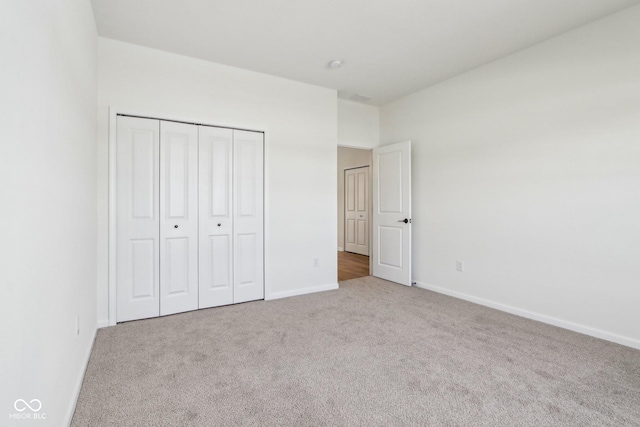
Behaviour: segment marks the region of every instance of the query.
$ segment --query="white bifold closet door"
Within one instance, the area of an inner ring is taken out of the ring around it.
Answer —
[[[232,170],[233,148],[233,130],[229,129],[201,126],[199,143],[200,147],[199,167],[200,217],[199,246],[199,280],[199,308],[206,308],[233,303],[233,202]]]
[[[260,299],[264,299],[263,257],[263,133],[202,126],[200,130],[199,183],[200,200],[199,263],[199,308],[205,308]]]
[[[117,298],[116,321],[120,322],[260,299],[264,299],[263,232],[263,133],[149,119],[118,116],[116,150],[116,286]]]
[[[117,117],[116,173],[116,205],[117,209],[116,226],[116,283],[117,303],[116,318],[117,322],[158,316],[160,312],[159,279],[160,254],[159,231],[160,218],[159,185],[159,140],[160,124],[158,120],[123,117]]]
[[[233,232],[234,240],[234,303],[256,300],[264,298],[264,280],[263,203],[263,134],[258,132],[234,130],[233,178],[234,196],[234,228]]]
[[[117,304],[116,317],[119,322],[198,309],[198,131],[196,126],[164,121],[119,116],[117,126],[117,163],[116,194],[117,218],[116,279]]]
[[[160,316],[197,309],[198,304],[198,126],[181,123],[160,121],[160,305]]]

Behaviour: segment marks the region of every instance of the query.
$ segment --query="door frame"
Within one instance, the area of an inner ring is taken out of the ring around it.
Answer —
[[[135,110],[119,107],[109,106],[108,111],[108,236],[107,240],[108,250],[107,260],[108,300],[108,325],[101,324],[97,327],[112,326],[116,325],[116,309],[117,305],[116,290],[116,243],[117,239],[116,232],[116,169],[117,116],[122,115],[159,120],[178,122],[195,125],[201,125],[250,131],[263,133],[264,152],[263,157],[263,237],[263,262],[264,290],[265,300],[269,298],[271,291],[271,284],[267,277],[269,261],[266,248],[269,237],[269,194],[267,190],[269,186],[269,137],[270,133],[268,126],[242,123],[230,123],[216,122],[209,119],[195,118],[189,118],[175,114],[166,114],[166,112],[155,112]]]
[[[369,243],[370,241],[369,250],[369,275],[373,274],[372,273],[373,267],[372,261],[373,241],[372,243],[373,233],[371,217],[373,208],[372,201],[372,188],[373,172],[372,168],[373,164],[369,165],[365,165],[355,166],[345,169],[357,168],[365,166],[370,166],[369,181],[369,207],[370,211],[369,230]],[[342,144],[337,144],[337,148],[347,148],[370,151],[372,156],[374,146],[370,148],[359,146],[348,145]],[[338,155],[336,155],[336,167],[338,162]],[[342,251],[344,251],[344,247],[341,247]],[[343,176],[344,178],[344,171]],[[344,190],[344,183],[343,188]]]
[[[343,169],[343,190],[344,202],[343,223],[344,229],[343,231],[345,240],[343,250],[346,253],[346,246],[347,224],[346,217],[347,213],[346,206],[346,198],[347,194],[346,189],[347,182],[346,181],[346,175],[347,171],[364,168],[368,168],[367,197],[368,218],[367,220],[368,256],[371,257],[372,251],[372,244],[371,240],[372,234],[371,219],[372,199],[371,201],[372,189],[371,185],[372,181],[372,165],[364,165],[362,166],[356,166]],[[371,264],[370,266],[370,273],[371,271]]]

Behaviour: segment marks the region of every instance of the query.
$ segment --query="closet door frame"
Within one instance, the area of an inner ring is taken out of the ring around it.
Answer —
[[[110,105],[108,124],[108,155],[109,159],[108,170],[108,268],[108,319],[99,319],[98,327],[114,326],[117,322],[116,315],[117,302],[116,279],[116,249],[117,245],[116,226],[117,208],[116,203],[117,153],[116,149],[117,135],[117,117],[121,115],[135,117],[202,125],[263,133],[263,266],[264,288],[264,300],[270,299],[271,287],[268,278],[268,253],[266,249],[269,236],[269,195],[268,191],[269,151],[269,128],[265,126],[256,126],[249,123],[236,122],[232,123],[216,122],[200,118],[186,117],[177,115],[171,116],[157,112],[134,110]]]

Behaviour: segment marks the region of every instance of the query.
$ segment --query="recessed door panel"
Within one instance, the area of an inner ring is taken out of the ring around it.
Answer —
[[[233,304],[233,222],[232,173],[233,131],[229,129],[204,126],[199,127],[199,192],[200,196],[199,221],[199,308],[205,308],[229,304]]]
[[[346,178],[346,209],[349,211],[356,211],[355,200],[357,196],[356,187],[356,181],[354,173],[347,173]]]
[[[163,135],[165,148],[163,152],[167,156],[166,161],[166,184],[168,193],[167,214],[169,218],[184,218],[188,216],[189,182],[189,178],[187,174],[189,157],[189,147],[188,134],[178,134],[171,132],[165,132]]]
[[[379,264],[388,267],[400,269],[402,268],[402,248],[403,232],[402,228],[385,226],[380,226],[378,229],[379,243],[383,241],[383,244],[378,244]]]
[[[256,238],[255,234],[237,234],[236,248],[237,246],[236,256],[237,272],[238,276],[236,281],[237,287],[255,286],[257,279],[256,262],[255,258],[256,248]]]
[[[364,170],[359,170],[357,173],[357,187],[358,191],[356,192],[357,200],[357,206],[356,208],[358,212],[366,212],[368,209],[367,202],[368,204],[368,169]]]
[[[247,217],[251,218],[256,216],[256,167],[258,147],[253,139],[248,139],[240,137],[234,140],[235,154],[235,167],[236,171],[234,184],[236,189],[236,197],[237,203],[236,208],[238,217]],[[235,131],[241,135],[241,131]]]
[[[234,206],[234,267],[233,271],[234,295],[233,299],[234,303],[255,300],[264,298],[263,229],[263,134],[258,132],[241,131],[233,130],[233,137],[234,154],[233,158]]]
[[[198,305],[198,127],[194,125],[162,121],[160,125],[160,210],[161,214],[160,227],[160,316],[197,309]]]
[[[361,246],[365,246],[367,243],[367,238],[368,232],[367,221],[358,219],[360,220],[357,220],[357,228],[356,226],[357,231],[356,236],[357,234],[357,239],[354,243]]]
[[[163,259],[165,263],[160,267],[168,269],[164,276],[165,280],[162,284],[163,287],[167,287],[167,296],[183,295],[189,292],[189,239],[186,237],[166,238],[165,249],[166,253]]]
[[[356,244],[356,220],[354,219],[347,219],[346,226],[346,236],[345,236],[347,245],[348,244]]]
[[[210,252],[212,256],[210,261],[211,273],[211,279],[207,284],[209,289],[231,289],[232,287],[230,281],[231,273],[230,269],[231,263],[231,245],[230,236],[226,235],[214,235],[209,237],[210,245]]]
[[[116,322],[144,318],[159,316],[159,238],[158,234],[159,222],[159,121],[118,116],[117,118],[116,153]]]
[[[402,153],[398,151],[392,151],[379,154],[377,158],[379,175],[377,179],[379,195],[379,203],[378,208],[380,213],[391,214],[402,214],[403,210],[402,173]]]
[[[157,166],[155,157],[157,156],[157,131],[142,129],[132,129],[131,134],[130,146],[132,151],[132,179],[129,184],[131,185],[132,196],[131,200],[133,209],[132,218],[141,219],[153,219],[157,207],[153,204],[158,201],[154,189],[156,184],[153,180],[156,178]]]
[[[156,254],[157,248],[155,239],[130,239],[131,247],[132,285],[131,294],[131,299],[145,299],[158,297],[155,291],[156,273],[155,269],[156,263]]]
[[[206,166],[209,180],[207,184],[211,186],[211,196],[209,200],[210,209],[212,217],[220,217],[229,218],[231,199],[231,160],[231,130],[223,129],[222,135],[212,137],[205,143],[210,144],[206,153],[206,161],[209,162]]]

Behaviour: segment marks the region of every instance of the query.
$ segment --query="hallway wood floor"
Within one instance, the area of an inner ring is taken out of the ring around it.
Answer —
[[[342,281],[367,276],[369,275],[369,257],[353,253],[341,251],[338,251],[338,281]]]

